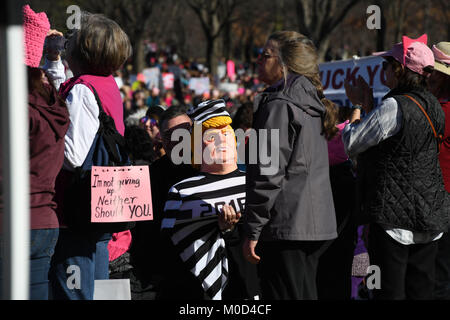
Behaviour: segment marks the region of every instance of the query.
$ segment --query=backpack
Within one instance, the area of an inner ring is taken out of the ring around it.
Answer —
[[[95,96],[99,109],[99,128],[86,158],[81,167],[77,167],[64,193],[64,222],[71,230],[80,233],[90,233],[94,232],[103,233],[115,233],[131,229],[135,226],[135,222],[94,223],[91,223],[91,174],[92,166],[127,166],[131,164],[128,153],[124,137],[119,134],[117,130],[113,119],[103,111],[101,102],[94,87],[90,86]]]

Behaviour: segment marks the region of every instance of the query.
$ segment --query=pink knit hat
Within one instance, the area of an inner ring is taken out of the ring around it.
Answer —
[[[390,56],[392,57],[406,67],[411,70],[422,75],[426,74],[423,69],[428,66],[434,67],[435,63],[433,53],[431,49],[427,45],[427,35],[425,34],[417,39],[412,39],[406,36],[402,37],[402,42],[394,45],[391,50],[386,52],[374,53],[374,55],[385,57]]]
[[[50,24],[46,14],[44,12],[36,13],[31,9],[29,5],[25,5],[23,8],[23,21],[24,37],[25,59],[25,64],[31,67],[39,67],[39,66],[43,51],[44,42],[48,32],[50,29]]]

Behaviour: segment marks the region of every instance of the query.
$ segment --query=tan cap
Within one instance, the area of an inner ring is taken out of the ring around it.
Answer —
[[[438,44],[434,45],[433,45],[432,49],[434,56],[435,60],[435,64],[434,69],[443,73],[450,75],[450,42],[439,42]]]

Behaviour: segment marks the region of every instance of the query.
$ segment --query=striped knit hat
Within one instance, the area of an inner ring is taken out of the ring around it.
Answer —
[[[201,123],[203,128],[207,129],[231,124],[232,120],[230,114],[226,110],[226,105],[224,99],[220,99],[216,100],[208,100],[201,103],[197,106],[192,107],[187,111],[187,115],[191,118],[193,122]]]
[[[22,9],[23,13],[24,44],[25,54],[25,65],[32,67],[39,67],[39,66],[43,51],[44,42],[48,32],[50,29],[50,23],[45,12],[36,13],[31,9],[29,5],[25,5]]]

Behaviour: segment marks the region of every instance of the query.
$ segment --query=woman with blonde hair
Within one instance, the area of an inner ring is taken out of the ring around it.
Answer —
[[[245,218],[246,240],[243,246],[243,252],[247,260],[257,264],[261,281],[263,299],[317,299],[316,276],[318,261],[324,242],[337,237],[335,213],[329,175],[329,164],[327,142],[339,131],[336,127],[337,111],[333,103],[325,98],[320,80],[317,53],[313,42],[305,36],[293,31],[282,31],[271,34],[266,43],[259,61],[259,79],[270,86],[255,98],[255,112],[253,126],[258,133],[258,146],[267,146],[267,150],[279,150],[279,158],[275,159],[274,155],[269,169],[259,158],[256,164],[247,164],[247,192]],[[278,130],[279,141],[272,140],[272,130]],[[266,140],[262,141],[261,129],[266,129]]]

